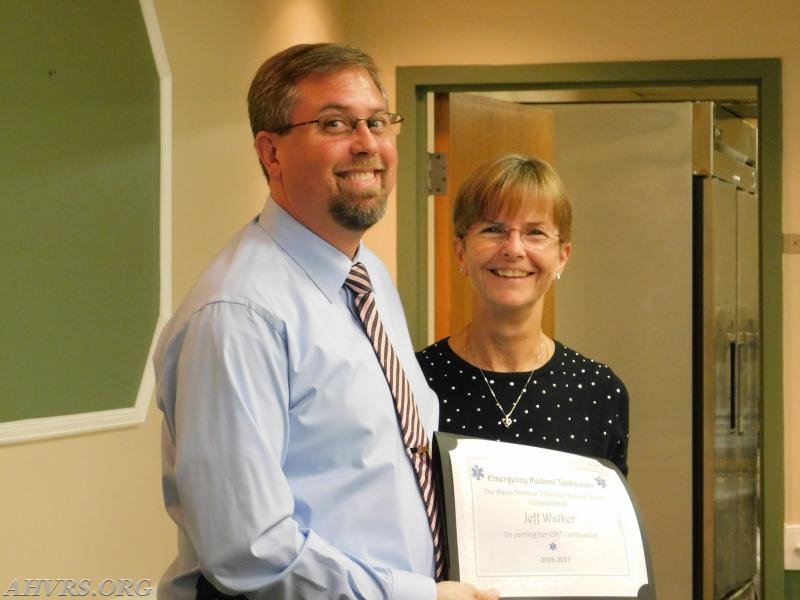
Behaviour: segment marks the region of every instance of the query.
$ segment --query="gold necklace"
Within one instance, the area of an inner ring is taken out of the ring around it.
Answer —
[[[518,396],[508,413],[505,412],[497,397],[484,372],[481,368],[476,365],[475,366],[480,372],[487,387],[498,408],[503,416],[501,420],[502,424],[508,429],[512,424],[511,416],[523,396],[527,390],[527,386],[530,382],[533,374],[539,364],[539,360],[544,349],[546,337],[542,341],[536,355],[534,366],[529,375]],[[471,323],[466,326],[464,337],[465,341],[465,347],[470,355],[474,356],[469,341],[469,334]]]

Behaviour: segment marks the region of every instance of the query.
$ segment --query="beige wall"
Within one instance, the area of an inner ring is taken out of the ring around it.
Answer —
[[[0,470],[3,490],[0,499],[0,529],[3,539],[0,549],[0,585],[4,594],[14,579],[55,578],[92,579],[95,586],[107,578],[150,579],[155,583],[174,546],[173,536],[161,504],[158,442],[159,425],[151,412],[143,427],[42,442],[0,447]]]
[[[392,96],[396,65],[493,64],[673,59],[776,57],[783,59],[784,112],[784,232],[800,232],[800,180],[794,175],[800,162],[800,48],[796,33],[800,24],[800,4],[795,0],[743,1],[736,4],[739,16],[730,14],[729,1],[608,0],[604,2],[508,0],[408,0],[377,2],[306,0],[155,0],[173,75],[174,165],[173,210],[173,292],[177,303],[220,245],[261,207],[266,189],[251,149],[244,100],[250,77],[264,57],[287,45],[303,41],[344,40],[367,49],[379,63]],[[159,414],[152,409],[144,427],[0,448],[3,493],[0,497],[0,584],[8,585],[14,578],[157,578],[175,552],[173,528],[161,509],[159,459]],[[800,523],[800,470],[800,376],[787,369],[784,378],[786,406],[786,522]],[[800,361],[800,281],[800,255],[784,256],[784,362],[790,366]],[[393,204],[385,220],[367,235],[367,242],[396,270],[396,212]]]
[[[239,0],[234,2],[155,0],[173,76],[174,188],[173,197],[173,228],[174,302],[178,304],[201,270],[230,236],[261,209],[268,191],[253,149],[247,114],[246,95],[254,73],[266,57],[289,45],[304,42],[341,40],[344,34],[336,24],[342,12],[334,10],[339,3],[322,0],[269,1]]]

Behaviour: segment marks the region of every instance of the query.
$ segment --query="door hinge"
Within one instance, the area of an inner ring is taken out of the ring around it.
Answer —
[[[428,153],[428,193],[431,195],[443,195],[447,194],[447,155],[444,153]]]

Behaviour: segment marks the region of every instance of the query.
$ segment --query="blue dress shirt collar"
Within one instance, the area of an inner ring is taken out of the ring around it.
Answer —
[[[299,222],[269,196],[258,220],[261,227],[303,270],[331,303],[336,301],[353,264],[358,261],[361,250],[361,243],[353,261],[339,250]]]

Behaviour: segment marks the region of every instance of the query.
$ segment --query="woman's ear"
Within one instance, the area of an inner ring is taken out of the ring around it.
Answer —
[[[465,251],[463,238],[457,236],[454,240],[454,254],[456,258],[458,265],[460,274],[466,274],[466,268],[464,262],[464,251]]]
[[[559,279],[568,261],[571,254],[572,247],[571,242],[566,242],[561,244],[560,250],[559,261],[559,265],[556,270]]]

